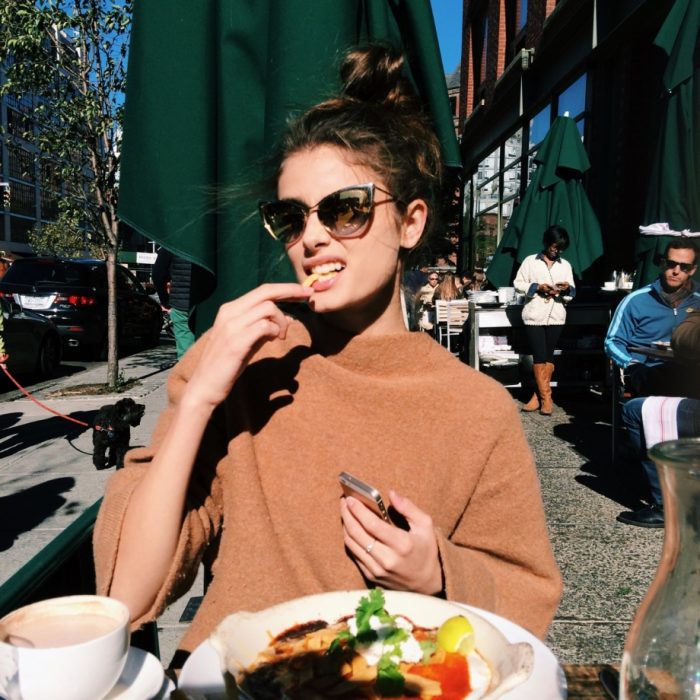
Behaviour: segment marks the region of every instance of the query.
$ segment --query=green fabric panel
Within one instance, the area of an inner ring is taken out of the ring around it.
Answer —
[[[527,256],[542,250],[542,235],[549,226],[556,224],[564,227],[569,232],[570,246],[563,255],[571,264],[578,277],[603,254],[602,234],[599,223],[582,185],[581,177],[590,164],[573,119],[559,116],[553,123],[539,149],[535,160],[539,164],[519,206],[515,209],[487,271],[487,277],[494,286],[510,286],[519,266]]]
[[[696,0],[676,0],[657,36],[654,43],[665,51],[669,57],[663,80],[666,91],[662,98],[663,104],[645,206],[643,224],[668,223],[672,231],[700,231],[700,104],[700,63],[695,55],[700,44],[700,2]],[[636,246],[637,262],[636,287],[651,282],[658,274],[657,261],[671,237],[641,236]]]
[[[167,3],[135,1],[130,54],[122,160],[119,216],[142,234],[201,266],[211,274],[197,277],[197,334],[210,327],[219,306],[265,281],[293,279],[283,248],[264,233],[257,217],[257,200],[274,193],[260,185],[268,169],[265,164],[288,118],[338,91],[337,68],[341,56],[350,46],[380,38],[405,47],[411,76],[432,116],[449,166],[461,166],[429,0],[339,0],[310,3],[306,0],[173,0]]]

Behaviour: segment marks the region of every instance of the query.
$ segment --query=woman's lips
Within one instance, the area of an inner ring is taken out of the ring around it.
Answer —
[[[331,271],[323,273],[313,273],[306,278],[301,284],[305,287],[311,287],[316,292],[324,291],[330,288],[334,283],[341,271]]]

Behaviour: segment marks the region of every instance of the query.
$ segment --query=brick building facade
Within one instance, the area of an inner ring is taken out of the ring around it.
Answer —
[[[487,263],[530,179],[533,155],[556,115],[565,114],[575,119],[592,164],[583,183],[603,229],[606,254],[586,275],[595,281],[604,278],[612,269],[634,269],[634,244],[642,218],[655,132],[665,55],[651,44],[674,0],[463,0],[463,38],[459,112],[465,183],[465,194],[463,267]]]

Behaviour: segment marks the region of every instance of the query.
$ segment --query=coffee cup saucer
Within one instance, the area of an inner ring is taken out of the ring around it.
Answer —
[[[104,700],[157,700],[170,697],[170,692],[176,688],[171,680],[165,676],[161,662],[154,655],[135,647],[130,647],[124,669],[117,683]]]

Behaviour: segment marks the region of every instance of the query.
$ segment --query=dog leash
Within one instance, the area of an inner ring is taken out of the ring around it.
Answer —
[[[10,380],[26,397],[45,410],[57,416],[85,427],[91,427],[88,423],[61,413],[44,404],[33,396],[29,391],[22,387],[9,371],[4,364],[0,364],[0,367]]]

